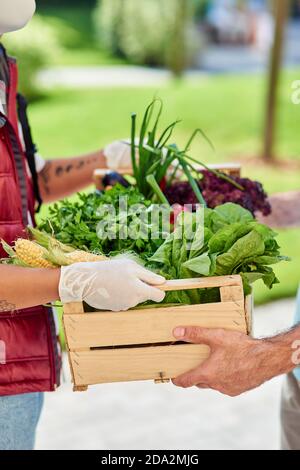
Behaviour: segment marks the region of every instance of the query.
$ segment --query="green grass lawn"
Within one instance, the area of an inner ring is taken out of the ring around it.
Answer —
[[[140,116],[146,105],[156,93],[165,103],[164,125],[178,118],[182,120],[174,136],[179,145],[183,145],[195,128],[200,127],[206,132],[214,143],[216,150],[215,155],[200,138],[192,149],[194,157],[206,162],[242,161],[244,168],[244,174],[259,179],[270,193],[291,190],[300,188],[300,169],[268,167],[258,162],[251,164],[247,163],[248,156],[258,156],[261,150],[262,116],[264,101],[264,83],[261,76],[245,77],[216,76],[204,78],[198,81],[173,82],[159,89],[149,88],[132,89],[128,88],[66,91],[58,90],[52,93],[44,100],[33,104],[30,111],[34,134],[42,154],[46,156],[60,156],[75,155],[99,148],[114,139],[128,137],[130,130],[130,112],[137,111]],[[300,71],[285,73],[281,84],[280,103],[280,115],[278,126],[277,154],[283,160],[300,160],[300,143],[298,127],[300,120],[300,107],[292,104],[290,98],[292,81],[300,77]],[[261,286],[256,289],[256,298],[259,303],[285,296],[291,296],[295,294],[300,278],[300,230],[280,231],[279,239],[283,253],[291,257],[293,261],[279,265],[277,269],[281,284],[270,291]]]

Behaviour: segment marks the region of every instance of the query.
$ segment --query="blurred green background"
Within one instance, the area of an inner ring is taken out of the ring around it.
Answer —
[[[141,116],[146,105],[156,94],[164,100],[164,124],[178,118],[182,120],[175,137],[179,144],[183,144],[194,129],[200,126],[214,143],[217,153],[212,153],[201,140],[194,143],[193,156],[207,162],[242,162],[244,175],[260,180],[269,193],[300,189],[300,152],[299,131],[300,107],[291,102],[292,83],[300,77],[300,63],[295,62],[283,70],[279,88],[275,162],[267,164],[261,159],[267,86],[266,71],[252,73],[233,69],[217,73],[201,69],[201,54],[208,46],[203,23],[210,1],[146,0],[76,0],[38,0],[38,14],[25,30],[10,35],[4,40],[9,52],[17,56],[21,69],[21,88],[31,100],[30,113],[34,135],[41,154],[46,157],[71,156],[97,149],[115,139],[128,137],[130,129],[130,113],[135,110]],[[39,75],[40,70],[74,67],[82,70],[86,67],[123,67],[125,73],[132,65],[167,68],[174,74],[161,84],[134,87],[120,84],[113,87],[105,86],[67,87],[63,84],[50,87],[41,86]],[[269,292],[260,284],[256,290],[256,301],[260,303],[283,297],[294,296],[300,279],[300,229],[280,230],[279,239],[283,253],[292,257],[292,262],[280,265],[277,270],[282,283]],[[185,67],[197,72],[182,76]],[[46,214],[48,208],[43,208],[42,216]]]

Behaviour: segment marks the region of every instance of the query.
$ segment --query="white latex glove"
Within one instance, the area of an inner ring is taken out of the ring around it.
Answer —
[[[66,267],[62,267],[59,288],[60,300],[65,303],[84,301],[93,308],[104,310],[119,311],[126,310],[146,301],[151,300],[155,302],[160,302],[165,298],[165,293],[153,286],[161,285],[166,281],[163,277],[145,269],[135,262],[124,258],[99,262],[77,263]]]
[[[104,150],[104,154],[106,158],[107,163],[107,167],[111,170],[128,169],[132,167],[131,154],[131,147],[129,138],[122,141],[115,141],[106,146]],[[138,155],[138,149],[137,151],[137,157]]]
[[[116,171],[120,169],[127,169],[132,168],[131,151],[131,143],[130,139],[125,139],[123,140],[115,141],[107,145],[104,149],[104,156],[106,157],[107,167],[111,170]],[[139,151],[136,147],[136,156],[139,160]],[[136,145],[140,144],[139,143],[139,138],[135,138]],[[167,148],[163,150],[165,157],[167,152]]]

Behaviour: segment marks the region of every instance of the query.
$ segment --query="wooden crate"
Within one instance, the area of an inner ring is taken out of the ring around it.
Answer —
[[[209,356],[209,348],[204,345],[198,345],[175,342],[172,332],[175,327],[193,325],[209,328],[222,328],[250,334],[251,329],[251,299],[245,299],[240,275],[168,281],[160,288],[165,291],[211,288],[219,288],[221,301],[216,303],[182,306],[140,309],[117,313],[107,312],[85,313],[82,303],[65,304],[63,320],[69,359],[75,391],[86,391],[89,385],[104,383],[146,380],[153,380],[157,383],[163,383],[197,366]]]
[[[210,168],[216,170],[221,171],[230,176],[241,176],[241,165],[233,163],[226,163],[224,164],[212,164],[207,166]],[[111,172],[111,170],[105,169],[96,169],[94,172],[94,180],[97,190],[104,190],[103,184],[103,180],[105,176]],[[121,169],[117,170],[118,173],[125,176],[127,175],[129,176],[133,175],[133,171],[131,167],[127,169]],[[194,169],[195,168],[199,169],[199,171],[204,168],[200,165],[194,165]]]

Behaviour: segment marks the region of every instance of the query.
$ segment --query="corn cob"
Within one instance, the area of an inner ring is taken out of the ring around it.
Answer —
[[[70,246],[64,244],[60,242],[56,239],[45,232],[43,232],[35,228],[28,226],[27,229],[31,236],[33,240],[39,244],[41,246],[47,249],[52,245],[57,247],[65,253],[69,253],[74,251],[74,248]]]
[[[80,262],[96,262],[103,261],[108,258],[102,255],[98,255],[80,250],[77,250],[72,252],[65,255],[68,260],[69,260],[69,264],[72,264]]]
[[[52,263],[60,266],[73,264],[80,262],[93,262],[102,261],[106,259],[106,257],[102,255],[97,255],[81,250],[77,250],[73,247],[64,244],[60,242],[56,239],[48,234],[32,227],[28,227],[28,230],[33,237],[35,242],[36,242],[47,250],[46,259]]]
[[[51,237],[48,239],[42,241],[46,241],[48,246],[40,245],[38,241],[32,241],[25,239],[18,239],[15,243],[14,249],[7,245],[2,239],[2,245],[9,256],[10,261],[12,264],[36,268],[55,268],[61,266],[68,266],[75,263],[86,262],[96,262],[103,261],[107,259],[105,256],[95,254],[81,250],[76,250],[70,247],[67,247]],[[0,261],[7,263],[7,259]]]
[[[56,266],[45,258],[47,254],[47,250],[40,246],[36,243],[25,239],[18,239],[15,243],[15,252],[17,259],[26,265],[30,267],[39,268],[55,268]]]
[[[50,243],[49,250],[45,256],[48,261],[59,266],[67,266],[71,265],[75,263],[84,262],[91,262],[102,261],[106,259],[106,257],[102,255],[97,255],[81,250],[77,250],[73,249],[72,253],[66,253],[61,250],[55,243]]]

